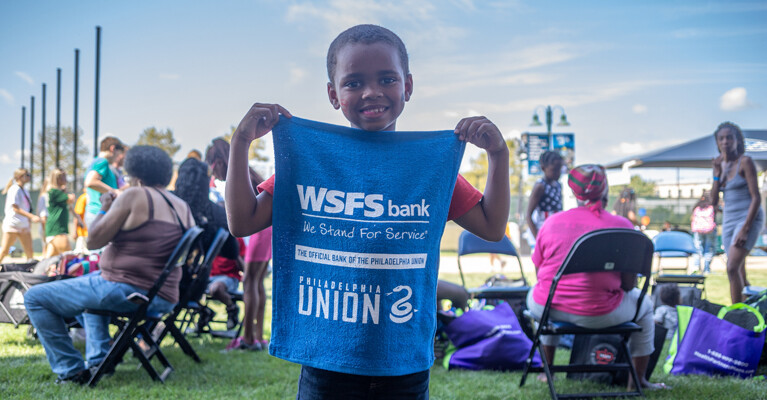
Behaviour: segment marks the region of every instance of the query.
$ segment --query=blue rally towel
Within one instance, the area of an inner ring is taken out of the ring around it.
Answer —
[[[375,376],[398,376],[426,370],[433,364],[433,340],[436,327],[436,292],[439,258],[439,246],[465,145],[452,131],[424,132],[371,132],[300,119],[282,117],[273,130],[276,165],[273,206],[273,307],[271,355],[308,366],[339,372]]]

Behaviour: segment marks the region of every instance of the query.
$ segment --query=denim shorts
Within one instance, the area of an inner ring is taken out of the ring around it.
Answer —
[[[296,400],[358,399],[385,400],[409,399],[416,400],[425,400],[429,398],[429,370],[402,376],[368,376],[340,373],[306,366],[302,366]]]
[[[216,282],[223,282],[225,286],[228,293],[234,293],[238,291],[240,282],[238,279],[225,275],[218,275],[214,276],[210,276],[208,286],[205,293],[209,293],[212,285]]]

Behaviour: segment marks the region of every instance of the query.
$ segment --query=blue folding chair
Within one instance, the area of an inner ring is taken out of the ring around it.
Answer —
[[[689,257],[697,254],[697,250],[694,245],[693,236],[689,233],[677,231],[666,231],[660,233],[653,238],[654,252],[658,260],[658,268],[657,273],[654,277],[653,292],[654,302],[656,306],[660,304],[659,299],[655,293],[655,289],[658,284],[667,283],[672,283],[693,288],[694,293],[682,295],[688,301],[683,301],[684,304],[690,303],[692,298],[702,298],[705,294],[705,276],[700,274],[689,274]],[[662,258],[686,258],[686,263],[684,268],[678,267],[662,267]],[[666,269],[677,273],[665,273]]]
[[[683,269],[686,274],[689,267],[689,257],[697,254],[697,250],[694,245],[693,238],[689,233],[677,231],[667,231],[661,232],[652,239],[655,249],[655,254],[658,260],[658,274],[663,274],[663,268],[661,262],[663,258],[686,258],[686,263]],[[679,271],[683,270],[679,267],[666,267],[666,269]]]
[[[458,266],[463,286],[473,298],[502,299],[524,298],[527,294],[530,288],[524,274],[520,257],[516,249],[508,237],[504,236],[500,241],[496,242],[486,241],[467,231],[463,231],[459,237],[458,252]],[[492,253],[506,255],[516,259],[519,267],[521,278],[501,285],[493,285],[475,288],[466,288],[466,285],[461,263],[461,256],[479,253]]]

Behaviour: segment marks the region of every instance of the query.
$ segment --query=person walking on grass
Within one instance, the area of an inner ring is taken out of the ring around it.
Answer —
[[[18,239],[28,260],[30,260],[34,258],[31,233],[31,223],[36,223],[40,222],[40,218],[32,213],[31,201],[28,192],[24,189],[24,185],[30,181],[31,177],[29,171],[23,168],[15,170],[13,176],[2,192],[6,196],[4,212],[4,218],[2,224],[2,244],[0,250],[0,261],[2,261],[9,252],[11,247]]]
[[[70,205],[75,202],[74,194],[66,194],[67,179],[66,172],[56,167],[49,176],[47,185],[48,189],[47,194],[48,199],[47,216],[45,227],[45,243],[44,258],[55,256],[64,252],[70,250],[69,239],[69,217]]]
[[[727,272],[730,284],[731,300],[733,304],[743,301],[743,288],[750,285],[746,275],[745,259],[754,246],[765,223],[765,214],[761,207],[761,198],[758,187],[756,167],[753,159],[745,154],[744,137],[739,126],[730,122],[724,122],[718,126],[714,133],[719,154],[713,161],[713,181],[711,193],[712,205],[716,210],[719,200],[719,193],[723,193],[724,206],[722,224],[722,243],[727,255]]]

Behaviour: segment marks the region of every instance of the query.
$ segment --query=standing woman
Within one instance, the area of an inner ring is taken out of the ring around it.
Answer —
[[[14,171],[13,177],[8,183],[2,192],[6,197],[2,227],[3,232],[2,241],[2,246],[0,250],[0,262],[8,254],[10,247],[18,239],[28,259],[33,259],[33,250],[30,226],[30,222],[40,222],[40,218],[32,213],[31,202],[28,192],[23,187],[31,178],[30,173],[25,168],[21,168]]]
[[[47,193],[48,201],[47,213],[48,215],[45,227],[45,246],[44,257],[46,258],[54,256],[70,250],[68,234],[69,220],[69,207],[74,201],[74,194],[66,194],[67,179],[66,174],[63,170],[56,168],[50,174],[47,185],[48,189]]]
[[[266,275],[268,263],[271,257],[271,227],[262,231],[250,236],[246,253],[243,284],[244,317],[243,322],[243,336],[235,338],[227,347],[228,350],[235,349],[258,350],[266,348],[268,342],[263,339],[263,320],[265,312],[266,296],[263,281]],[[218,138],[213,140],[206,152],[206,161],[211,167],[213,177],[220,181],[224,181],[227,176],[230,146],[225,140]],[[255,190],[259,183],[263,182],[263,178],[250,167],[249,171],[251,190]]]
[[[743,287],[749,285],[746,275],[745,262],[746,257],[755,244],[764,225],[765,219],[758,188],[756,167],[751,157],[745,155],[744,138],[739,126],[730,122],[724,122],[718,126],[714,134],[719,154],[713,161],[713,182],[711,194],[712,204],[716,209],[719,199],[719,191],[723,192],[724,207],[723,212],[722,241],[727,257],[727,272],[729,279],[732,304],[743,301]]]

